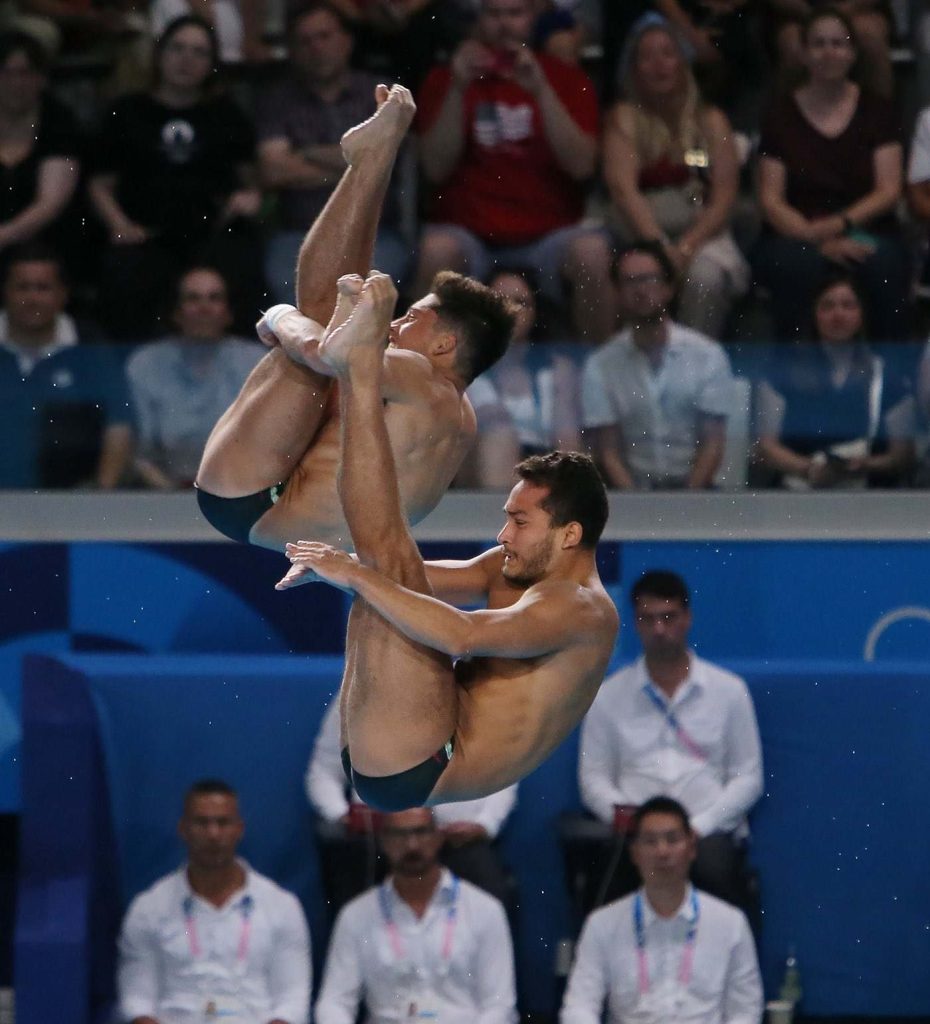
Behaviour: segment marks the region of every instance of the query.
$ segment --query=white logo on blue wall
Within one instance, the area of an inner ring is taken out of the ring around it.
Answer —
[[[903,606],[881,616],[870,629],[865,642],[863,653],[864,661],[874,661],[877,644],[886,631],[893,626],[904,621],[922,621],[930,624],[930,608],[919,606]]]

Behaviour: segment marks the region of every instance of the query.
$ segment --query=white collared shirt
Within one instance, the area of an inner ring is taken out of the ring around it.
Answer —
[[[638,486],[647,486],[651,481],[686,480],[692,464],[702,415],[726,418],[733,404],[734,387],[728,357],[719,343],[691,329],[669,321],[667,340],[659,368],[655,369],[647,356],[635,345],[630,329],[624,330],[592,353],[585,363],[582,378],[582,408],[584,428],[620,425],[624,444],[623,457]]]
[[[323,718],[305,776],[305,788],[309,801],[320,816],[331,822],[340,819],[349,809],[348,786],[341,759],[339,701],[334,697]],[[496,837],[516,803],[517,785],[513,784],[501,791],[479,799],[437,805],[432,808],[437,822],[442,825],[465,821],[483,826],[491,839]]]
[[[368,1008],[368,1024],[413,1024],[431,1019],[446,1024],[513,1024],[517,1021],[513,952],[506,916],[500,902],[466,881],[458,880],[454,921],[450,926],[449,911],[455,888],[452,874],[445,870],[423,917],[418,919],[408,904],[399,897],[390,880],[349,902],[338,916],[331,939],[322,984],[314,1014],[315,1024],[353,1024],[362,998]],[[397,928],[394,942],[380,900],[386,899],[391,920]],[[452,930],[448,956],[443,955]]]
[[[9,335],[9,324],[7,312],[0,311],[0,345],[16,356],[20,370],[24,377],[29,375],[37,363],[61,350],[78,344],[79,340],[77,329],[74,321],[68,314],[59,314],[56,319],[52,342],[41,350],[35,350],[14,344]]]
[[[608,1004],[607,1024],[759,1024],[763,1008],[763,994],[753,939],[746,919],[739,910],[701,891],[697,891],[698,917],[690,979],[683,985],[680,974],[686,939],[692,923],[691,886],[674,917],[664,919],[654,912],[642,890],[643,930],[649,982],[647,991],[641,991],[634,913],[635,893],[592,913],[583,927],[560,1015],[560,1024],[600,1024],[603,1005]]]
[[[240,862],[246,870],[246,884],[219,909],[191,892],[185,867],[163,878],[133,900],[123,922],[119,942],[118,995],[121,1020],[149,1016],[164,1024],[202,1024],[207,1006],[212,1003],[218,1019],[231,1024],[262,1024],[278,1018],[292,1024],[308,1024],[311,982],[310,938],[303,911],[296,897]]]
[[[690,653],[690,672],[670,702],[648,677],[644,657],[605,680],[583,722],[579,754],[579,784],[584,805],[602,821],[612,822],[614,804],[638,805],[657,795],[672,796],[686,808],[696,831],[703,837],[717,831],[730,832],[745,827],[745,816],[763,791],[761,744],[752,700],[743,679]],[[648,687],[670,710],[691,739],[707,755],[706,760],[681,739],[647,692]]]

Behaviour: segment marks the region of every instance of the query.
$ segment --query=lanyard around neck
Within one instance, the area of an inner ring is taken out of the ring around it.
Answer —
[[[648,682],[645,687],[645,692],[653,704],[664,717],[681,745],[698,760],[706,762],[708,758],[706,751],[692,738],[681,723],[669,704],[657,692],[652,683]]]
[[[406,958],[406,952],[404,944],[391,910],[389,889],[389,885],[386,881],[378,890],[379,903],[382,916],[394,954],[397,960],[402,960]],[[457,918],[457,902],[459,890],[459,878],[453,875],[449,904],[446,913],[446,919],[441,954],[443,960],[447,962],[451,959],[452,945]]]
[[[636,892],[634,903],[634,927],[637,950],[639,994],[644,995],[649,991],[650,985],[648,966],[646,954],[646,942],[642,890]],[[699,908],[696,890],[692,886],[690,903],[691,909],[691,918],[685,941],[678,973],[678,982],[683,987],[687,986],[692,976],[694,952],[699,916]]]
[[[254,901],[251,895],[245,894],[240,901],[239,906],[241,918],[240,936],[237,948],[236,963],[243,964],[247,958],[249,946],[251,925],[251,916],[254,905]],[[182,910],[185,921],[185,927],[192,959],[199,959],[202,952],[194,913],[195,901],[193,895],[187,895],[182,902]]]

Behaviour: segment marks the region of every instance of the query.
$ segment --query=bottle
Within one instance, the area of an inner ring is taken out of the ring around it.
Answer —
[[[779,994],[780,999],[796,1005],[801,999],[802,993],[800,972],[793,945],[789,950],[785,966],[785,972]]]

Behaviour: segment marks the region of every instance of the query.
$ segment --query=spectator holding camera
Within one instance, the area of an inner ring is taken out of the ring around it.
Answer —
[[[453,269],[486,281],[495,264],[532,270],[543,293],[554,302],[562,302],[562,277],[566,277],[571,291],[574,328],[578,336],[600,341],[611,329],[613,312],[602,299],[608,291],[608,248],[598,231],[581,225],[585,184],[595,173],[598,148],[598,107],[594,84],[581,69],[548,54],[534,52],[530,46],[535,14],[532,0],[481,0],[475,36],[459,45],[449,65],[432,68],[419,94],[418,128],[422,174],[432,193],[422,234],[414,293],[425,293],[438,269]]]

